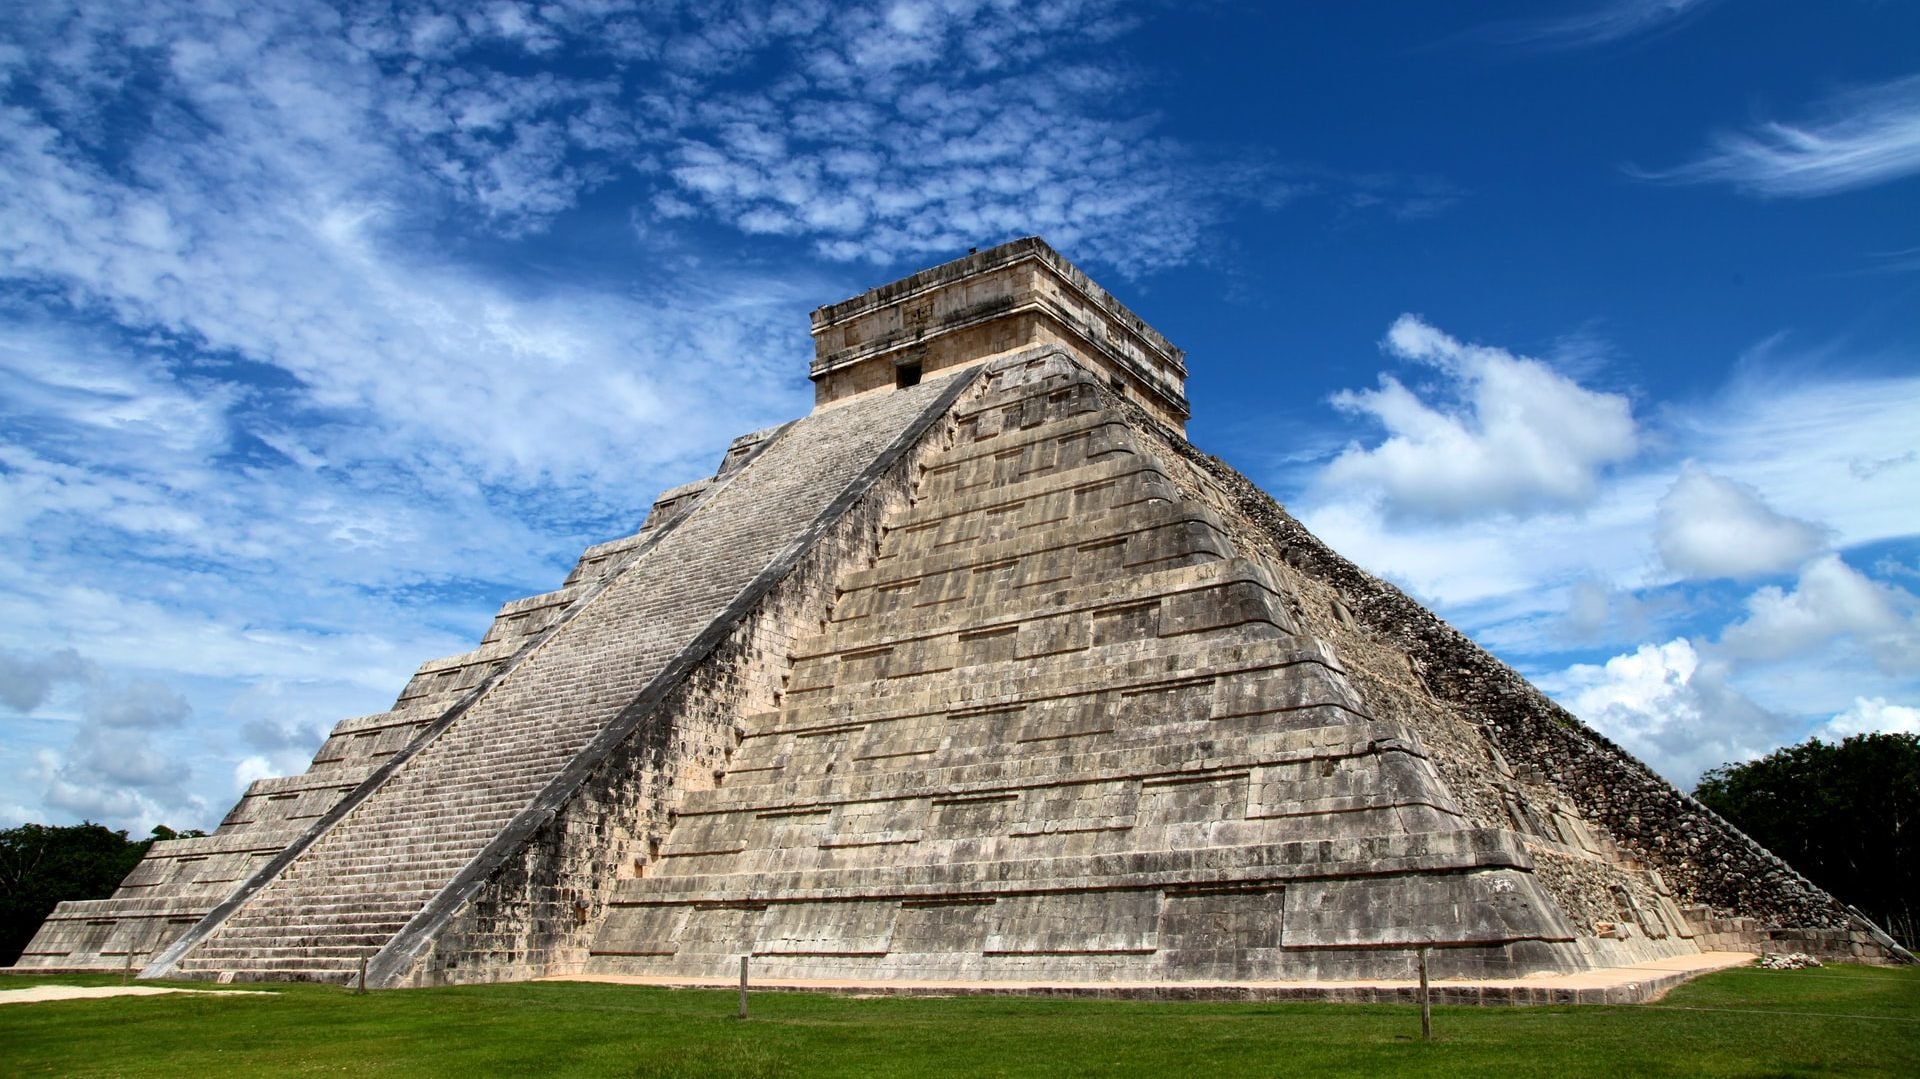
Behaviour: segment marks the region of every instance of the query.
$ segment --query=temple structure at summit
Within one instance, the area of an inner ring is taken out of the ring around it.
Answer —
[[[589,548],[557,590],[506,604],[474,651],[425,663],[388,712],[342,721],[302,775],[256,782],[211,836],[158,843],[111,900],[62,904],[31,944],[22,967],[118,969],[136,956],[148,977],[350,979],[395,987],[596,972],[693,979],[727,976],[746,955],[764,978],[1198,987],[1404,977],[1422,947],[1439,977],[1491,978],[1581,971],[1732,947],[1880,959],[1892,942],[1423,608],[1330,550],[1242,475],[1187,442],[1184,354],[1037,238],[979,252],[814,312],[813,413],[734,440],[711,477],[663,493],[638,533]]]

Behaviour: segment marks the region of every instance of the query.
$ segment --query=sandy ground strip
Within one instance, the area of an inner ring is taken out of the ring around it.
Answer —
[[[753,978],[750,986],[765,989],[836,992],[989,994],[1006,993],[1113,995],[1165,995],[1168,990],[1224,990],[1227,996],[1237,991],[1306,997],[1322,993],[1329,998],[1345,998],[1374,989],[1384,993],[1405,992],[1417,984],[1411,981],[1382,980],[1373,982],[1261,981],[1192,984],[1131,982],[1073,983],[993,981],[872,981]],[[1445,990],[1504,990],[1548,997],[1558,990],[1583,1002],[1610,996],[1619,999],[1655,1000],[1674,985],[1705,973],[1752,964],[1756,955],[1742,952],[1710,952],[1669,957],[1624,967],[1598,969],[1578,973],[1480,981],[1436,979],[1431,983],[1437,994]],[[730,988],[737,986],[737,978],[665,977],[609,975],[581,973],[536,979],[679,987]]]
[[[0,990],[0,1004],[41,1002],[46,1001],[101,998],[121,996],[148,996],[177,993],[189,993],[207,995],[275,995],[267,991],[229,990],[201,990],[144,986],[96,986],[90,987],[55,985],[44,985],[20,989]]]

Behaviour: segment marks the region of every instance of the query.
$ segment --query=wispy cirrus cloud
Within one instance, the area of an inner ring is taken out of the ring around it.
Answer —
[[[1705,11],[1720,0],[1606,0],[1598,5],[1564,15],[1500,23],[1487,29],[1486,33],[1497,40],[1544,49],[1571,49],[1600,46],[1671,29]]]
[[[1804,120],[1768,121],[1743,131],[1717,133],[1699,158],[1668,170],[1635,170],[1644,179],[1681,183],[1724,183],[1762,197],[1816,197],[1896,181],[1920,173],[1920,74],[1837,93],[1816,105]]]
[[[728,437],[807,410],[805,310],[873,283],[857,262],[932,261],[1011,235],[1042,230],[1080,259],[1133,273],[1194,258],[1220,181],[1157,132],[1128,68],[1103,51],[1134,24],[1118,0],[661,4],[271,3],[17,4],[0,27],[0,424],[0,642],[23,656],[7,698],[36,701],[0,742],[0,774],[48,812],[93,813],[128,824],[180,805],[218,808],[232,780],[296,766],[331,720],[384,707],[419,660],[468,648],[498,600],[551,588],[581,545],[633,529],[656,491],[706,471]],[[165,798],[109,799],[106,780],[154,771],[151,758],[108,760],[102,740],[76,741],[84,701],[34,692],[70,643],[102,679],[190,703],[140,753],[194,745],[216,757]]]

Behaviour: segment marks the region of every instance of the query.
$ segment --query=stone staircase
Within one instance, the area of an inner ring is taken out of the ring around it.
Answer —
[[[63,902],[46,920],[16,965],[24,968],[117,970],[129,964],[143,966],[232,895],[235,889],[313,827],[389,759],[403,753],[451,707],[505,667],[515,654],[564,618],[573,604],[592,593],[659,526],[677,519],[714,479],[672,489],[660,495],[640,532],[586,548],[559,590],[508,602],[498,611],[478,649],[421,663],[389,711],[344,719],[333,727],[303,774],[255,780],[210,836],[156,842],[110,899]],[[761,431],[736,439],[718,474],[722,478],[771,432]]]
[[[668,492],[641,535],[589,550],[562,592],[509,605],[501,614],[518,632],[495,631],[479,651],[423,665],[402,701],[470,699],[405,753],[396,766],[233,910],[147,973],[345,980],[424,913],[464,873],[472,873],[509,825],[529,813],[557,779],[827,505],[940,395],[942,381],[801,420],[781,437],[750,436],[749,452],[730,451],[716,479]]]

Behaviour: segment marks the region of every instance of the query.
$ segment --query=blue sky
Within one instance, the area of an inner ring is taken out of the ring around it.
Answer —
[[[273,3],[158,0],[71,7],[28,0],[0,19],[0,820],[211,827],[250,778],[299,770],[334,720],[384,709],[419,661],[472,648],[499,602],[555,587],[583,545],[633,531],[657,491],[711,471],[730,436],[806,412],[809,310],[998,240],[1038,232],[1189,352],[1194,441],[1251,474],[1337,548],[1425,601],[1675,780],[1817,734],[1920,729],[1920,117],[1920,8],[1904,3],[1574,0],[1498,5],[889,0],[877,3]]]

